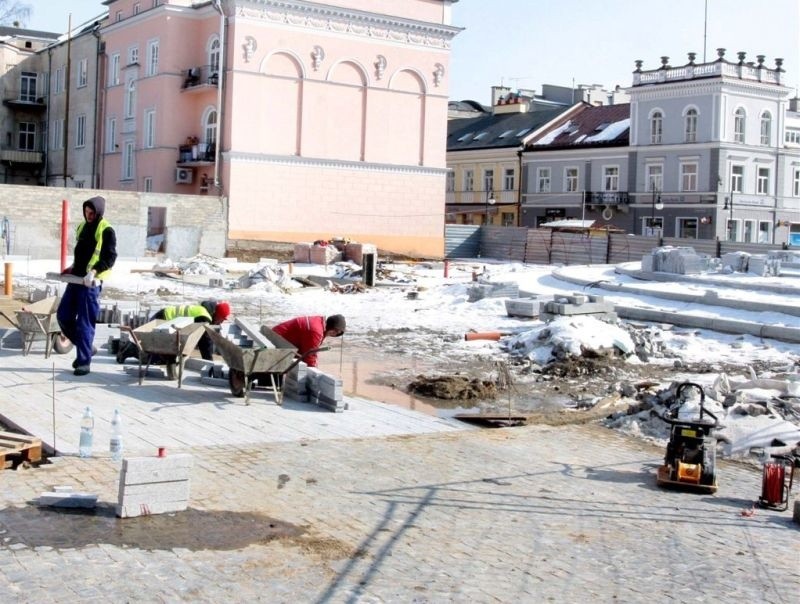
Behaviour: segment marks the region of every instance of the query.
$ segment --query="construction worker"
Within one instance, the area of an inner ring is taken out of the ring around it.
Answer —
[[[155,313],[150,320],[170,320],[180,317],[192,317],[196,323],[209,323],[213,325],[218,325],[225,321],[230,315],[230,304],[226,301],[205,300],[199,304],[191,305],[171,306],[163,308]],[[209,335],[204,333],[197,345],[203,359],[208,360],[213,360],[213,343]],[[139,349],[132,341],[120,349],[117,355],[117,363],[123,363],[129,357],[139,358]]]
[[[102,283],[108,277],[117,257],[115,231],[104,217],[106,202],[104,197],[98,196],[86,200],[82,205],[84,220],[78,227],[72,265],[62,272],[83,279],[82,283],[68,283],[57,310],[57,318],[63,335],[74,344],[76,351],[76,358],[73,363],[74,375],[81,376],[89,374],[92,356],[97,351],[93,345],[96,320],[100,311],[99,299],[102,289]]]
[[[344,316],[337,314],[326,318],[322,316],[302,316],[287,321],[273,327],[273,331],[288,341],[297,348],[300,355],[305,356],[304,361],[307,365],[313,367],[317,367],[317,353],[306,354],[310,351],[320,347],[325,337],[339,337],[343,335],[346,329],[346,322]]]

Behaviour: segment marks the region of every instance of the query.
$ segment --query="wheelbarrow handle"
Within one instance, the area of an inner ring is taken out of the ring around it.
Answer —
[[[295,358],[293,362],[287,367],[283,374],[287,373],[296,367],[300,363],[304,361],[306,357],[313,354],[330,350],[330,346],[325,346],[321,347],[315,348],[309,350],[302,355],[298,352],[295,353]]]

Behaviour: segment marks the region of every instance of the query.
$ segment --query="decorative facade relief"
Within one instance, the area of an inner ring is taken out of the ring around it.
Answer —
[[[257,42],[254,37],[250,36],[246,36],[243,45],[244,54],[244,58],[245,62],[249,62],[252,58],[257,48]]]
[[[412,22],[383,15],[373,14],[330,6],[302,4],[291,0],[260,0],[261,7],[238,5],[236,11],[237,16],[320,30],[347,33],[353,36],[392,40],[404,44],[445,49],[450,49],[452,40],[461,29],[441,24]]]
[[[440,63],[436,63],[434,66],[435,68],[433,72],[433,81],[435,86],[439,86],[445,74],[445,67]]]
[[[375,68],[375,74],[376,80],[380,80],[383,76],[387,66],[387,61],[384,56],[379,54],[374,64]]]
[[[311,54],[312,62],[312,66],[315,71],[317,71],[321,65],[325,58],[325,52],[322,47],[317,45],[313,47]]]

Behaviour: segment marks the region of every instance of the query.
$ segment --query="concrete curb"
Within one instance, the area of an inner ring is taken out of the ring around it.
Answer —
[[[800,343],[800,328],[770,325],[756,322],[716,317],[704,317],[685,314],[679,314],[675,311],[669,311],[649,309],[619,305],[615,305],[615,311],[620,318],[643,321],[672,324],[678,326],[712,330],[724,333],[755,335],[760,338],[767,338],[794,343]],[[605,290],[639,294],[643,293],[639,288],[616,284],[588,280],[566,275],[559,269],[551,274],[556,278],[576,285],[597,287]],[[709,305],[754,310],[753,305],[743,302],[741,306],[720,304],[717,298],[712,304],[709,297],[667,292],[663,295],[647,291],[647,295],[658,298]],[[760,303],[771,311],[780,312],[781,305],[767,305]],[[658,281],[668,281],[662,278]],[[765,311],[764,307],[758,310]]]

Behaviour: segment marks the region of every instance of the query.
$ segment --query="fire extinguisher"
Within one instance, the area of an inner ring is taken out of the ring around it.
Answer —
[[[773,455],[764,462],[762,476],[762,493],[758,501],[761,507],[783,511],[788,509],[789,498],[793,482],[795,463],[795,458],[787,455]]]

